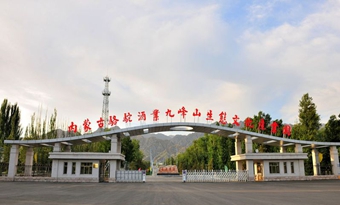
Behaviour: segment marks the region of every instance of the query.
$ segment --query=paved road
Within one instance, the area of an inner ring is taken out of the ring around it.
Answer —
[[[340,180],[288,182],[243,182],[221,183],[187,183],[175,182],[170,180],[165,182],[129,183],[55,183],[11,182],[0,182],[0,204],[23,204],[27,205],[42,204],[83,204],[87,205],[98,204],[135,204],[139,205],[148,204],[160,205],[165,204],[183,204],[188,205],[215,204],[230,204],[234,205],[257,204],[262,204],[267,205],[271,204],[280,205],[299,204],[318,205],[322,204],[329,205],[340,205]]]

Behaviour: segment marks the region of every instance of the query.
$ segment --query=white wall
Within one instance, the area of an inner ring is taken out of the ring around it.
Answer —
[[[299,170],[301,169],[299,161],[302,161],[303,164],[303,160],[266,160],[262,163],[264,163],[264,170],[263,170],[265,179],[266,178],[275,177],[296,177],[301,176],[302,173],[300,172],[303,170]],[[269,164],[270,163],[273,162],[279,162],[280,173],[270,173],[270,169]],[[284,173],[284,162],[288,163],[287,164],[287,173]],[[291,162],[295,163],[294,164],[294,173],[291,172]],[[303,176],[304,176],[304,172],[303,171]]]
[[[56,167],[52,167],[57,170],[56,176],[52,176],[54,177],[65,178],[98,178],[99,180],[99,160],[53,160]],[[92,168],[92,174],[80,174],[81,168],[81,163],[87,163],[89,162],[94,164],[98,164],[98,168]],[[72,163],[75,162],[76,162],[76,167],[75,174],[72,174]],[[67,170],[67,174],[64,174],[64,162],[66,162],[68,163]]]

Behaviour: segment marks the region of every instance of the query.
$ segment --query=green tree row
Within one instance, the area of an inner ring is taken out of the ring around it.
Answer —
[[[175,158],[167,159],[165,164],[177,164],[179,171],[186,169],[190,170],[199,169],[224,169],[225,165],[230,169],[234,169],[235,165],[230,160],[230,156],[235,154],[234,141],[233,139],[226,138],[211,134],[205,134],[204,137],[195,140],[192,145],[188,147],[186,151],[177,155]],[[299,122],[293,125],[291,139],[315,141],[340,142],[340,113],[337,119],[336,115],[332,115],[324,127],[321,128],[320,117],[317,113],[317,108],[311,96],[307,93],[302,96],[299,105]],[[260,111],[259,113],[251,118],[253,126],[252,128],[247,127],[241,128],[249,130],[247,131],[259,132],[258,126],[260,119],[264,119],[264,128],[261,132],[264,134],[272,135],[271,127],[272,119],[270,115]],[[321,168],[331,170],[330,165],[329,148],[323,148],[318,151],[323,154],[323,159],[321,162]],[[311,148],[304,148],[304,152],[308,153],[308,158],[305,162],[305,167],[306,175],[313,175]],[[253,143],[253,150],[257,149],[260,152],[279,152],[279,147],[272,146]],[[276,119],[275,121],[278,125],[277,132],[274,134],[279,137],[283,137],[283,123],[282,119]],[[294,152],[293,147],[287,151],[290,152]],[[244,142],[241,146],[244,152]],[[228,126],[233,126],[229,124]]]
[[[3,161],[8,161],[9,157],[10,150],[10,146],[4,144],[4,140],[18,140],[20,137],[22,133],[22,129],[20,123],[20,110],[17,104],[11,105],[8,101],[7,99],[4,99],[0,109],[0,162]]]

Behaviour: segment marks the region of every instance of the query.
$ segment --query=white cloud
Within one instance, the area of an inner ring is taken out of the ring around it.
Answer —
[[[281,109],[282,114],[287,120],[292,122],[297,119],[298,103],[303,94],[308,92],[314,99],[319,109],[318,110],[322,117],[322,121],[326,122],[329,117],[330,111],[328,107],[334,108],[334,101],[337,102],[338,98],[336,94],[339,90],[334,90],[334,85],[337,84],[340,74],[338,67],[340,60],[340,54],[339,50],[340,42],[340,27],[337,23],[337,18],[340,14],[340,6],[339,1],[329,1],[322,10],[306,17],[300,24],[295,26],[288,24],[284,24],[268,31],[255,31],[251,30],[247,31],[240,42],[245,46],[245,54],[248,58],[250,64],[255,64],[261,67],[266,73],[272,89],[288,92],[286,96],[291,99]],[[279,76],[273,76],[270,71],[274,69],[278,70]],[[336,113],[336,108],[331,110]]]

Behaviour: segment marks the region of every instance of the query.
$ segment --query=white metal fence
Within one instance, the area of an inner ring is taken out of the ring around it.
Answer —
[[[116,182],[143,182],[143,171],[133,170],[118,170],[120,171],[116,171]],[[144,178],[144,183],[145,181],[145,176]]]
[[[244,182],[248,180],[248,172],[246,171],[230,171],[226,172],[223,170],[190,170],[186,172],[186,182],[225,182],[240,181]]]

